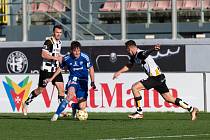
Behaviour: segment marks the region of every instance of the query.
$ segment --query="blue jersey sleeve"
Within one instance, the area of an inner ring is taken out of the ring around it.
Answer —
[[[89,68],[93,66],[93,65],[88,55],[83,53],[81,53],[81,56],[85,58],[87,65],[86,67],[89,69]]]
[[[63,57],[62,64],[61,62],[60,66],[62,69],[66,66],[66,63],[69,57],[70,56],[66,55]]]
[[[92,62],[90,61],[88,61],[87,64],[87,68],[89,68],[93,66]]]

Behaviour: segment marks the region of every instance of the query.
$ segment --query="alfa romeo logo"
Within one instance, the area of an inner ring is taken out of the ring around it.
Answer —
[[[117,60],[117,54],[113,52],[111,53],[110,54],[110,59],[109,57],[110,62],[115,63]]]
[[[11,53],[8,56],[6,63],[7,69],[9,73],[25,73],[27,71],[28,67],[28,61],[26,55],[19,51],[15,51]]]

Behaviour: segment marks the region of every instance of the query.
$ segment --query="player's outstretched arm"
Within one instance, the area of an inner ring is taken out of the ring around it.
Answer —
[[[156,45],[151,49],[138,53],[137,57],[141,59],[146,59],[151,53],[155,51],[159,51],[160,49],[160,45],[158,44]]]
[[[129,71],[129,69],[133,67],[133,64],[128,64],[126,65],[118,71],[116,73],[115,72],[113,76],[113,80],[118,77],[121,73],[125,73],[123,72]]]
[[[89,68],[89,72],[91,81],[91,87],[94,89],[96,89],[95,82],[94,70],[93,66]]]
[[[59,67],[53,75],[52,77],[44,80],[44,83],[47,84],[50,82],[52,82],[55,77],[63,70]]]

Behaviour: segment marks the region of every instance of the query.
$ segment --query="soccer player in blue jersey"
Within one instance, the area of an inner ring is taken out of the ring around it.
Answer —
[[[191,115],[191,120],[196,120],[198,111],[198,109],[189,105],[183,101],[179,98],[174,98],[170,93],[168,88],[166,84],[166,80],[164,75],[161,71],[159,67],[150,55],[152,52],[161,50],[160,49],[160,45],[155,45],[153,49],[147,50],[142,50],[138,48],[134,40],[130,40],[125,43],[126,49],[129,54],[130,58],[130,62],[126,65],[123,67],[113,75],[113,79],[117,78],[121,73],[128,71],[132,68],[135,63],[140,64],[143,68],[148,77],[147,79],[140,80],[133,84],[131,89],[132,89],[137,110],[135,113],[128,115],[129,118],[136,119],[142,119],[143,117],[143,113],[142,109],[140,105],[140,101],[142,97],[139,91],[146,89],[148,90],[152,88],[153,88],[159,92],[166,102],[172,103],[185,109],[189,111]]]
[[[84,110],[86,109],[86,105],[88,94],[88,75],[90,75],[91,82],[91,86],[94,90],[96,87],[94,81],[94,69],[92,64],[88,55],[82,52],[81,51],[81,44],[77,41],[73,41],[71,44],[70,50],[70,54],[65,55],[60,61],[61,65],[50,79],[45,79],[46,83],[50,82],[62,71],[61,67],[62,68],[66,67],[69,71],[69,79],[66,85],[66,91],[67,95],[65,99],[61,102],[56,112],[51,119],[51,121],[55,121],[59,118],[58,117],[64,110],[68,104],[73,98],[76,95],[78,102],[79,103],[73,103],[72,106],[72,114],[75,119],[76,109],[80,110]]]

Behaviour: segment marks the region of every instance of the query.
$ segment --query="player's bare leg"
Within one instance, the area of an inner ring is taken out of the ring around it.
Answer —
[[[33,101],[33,99],[39,95],[41,92],[42,94],[43,88],[42,87],[38,87],[38,88],[32,91],[29,95],[29,96],[26,101],[22,103],[22,111],[25,116],[27,115],[28,109],[29,104]]]
[[[144,89],[144,87],[141,82],[137,82],[133,85],[132,86],[132,92],[134,96],[136,106],[137,110],[135,113],[128,115],[129,118],[134,119],[142,119],[143,117],[143,113],[142,109],[140,105],[140,101],[142,98],[142,96],[141,96],[139,91],[143,89]]]
[[[57,89],[58,93],[58,100],[60,104],[64,98],[64,91],[65,93],[64,87],[64,83],[62,82],[55,82],[55,85]]]
[[[196,120],[197,116],[197,113],[200,111],[195,107],[193,107],[189,105],[183,101],[181,100],[183,99],[178,98],[174,98],[168,91],[167,93],[161,94],[165,101],[170,102],[168,103],[172,103],[183,108],[184,109],[188,110],[189,111],[191,115],[191,119],[192,121]]]
[[[198,108],[194,107],[192,112],[191,113],[191,120],[193,121],[197,119],[197,113],[199,112]]]
[[[78,103],[79,103],[79,106],[80,110],[85,110],[87,105],[87,103],[86,99],[80,99]]]
[[[76,114],[77,110],[85,110],[86,108],[86,100],[84,99],[77,99],[78,101],[78,103],[72,103],[71,107],[72,105],[72,118],[75,119],[76,119]]]

